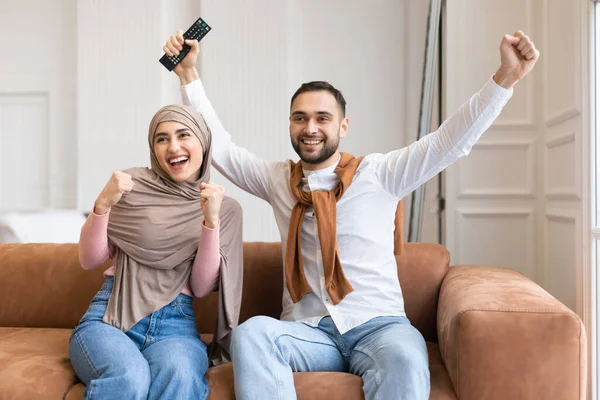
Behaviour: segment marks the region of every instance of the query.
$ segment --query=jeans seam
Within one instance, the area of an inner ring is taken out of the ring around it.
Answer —
[[[206,400],[208,399],[209,391],[210,390],[209,387],[208,381],[205,381],[204,388],[204,392],[202,398],[201,396],[201,400]]]
[[[191,316],[190,316],[184,312],[180,304],[176,302],[175,305],[176,308],[181,316],[186,319],[190,320],[194,320],[196,319],[195,315]]]
[[[379,389],[381,385],[381,381],[379,373],[380,369],[377,362],[376,357],[369,351],[365,349],[361,349],[355,348],[354,351],[361,353],[367,357],[370,358],[374,366],[375,370],[375,382],[376,386],[375,395],[375,400],[379,399]]]
[[[94,385],[94,381],[90,381],[89,385],[86,386],[86,391],[85,400],[92,400],[93,395],[94,393],[93,389]]]
[[[271,353],[272,365],[274,366],[273,370],[273,374],[275,378],[275,381],[277,390],[277,394],[278,400],[284,400],[284,396],[282,392],[283,387],[283,383],[279,377],[277,373],[276,363],[275,356],[276,358],[276,353],[279,349],[276,342],[282,335],[276,332],[271,338],[272,344],[273,342]]]
[[[343,337],[344,336],[338,333],[340,332],[336,333],[336,340],[333,341],[337,343],[338,347],[343,357],[347,358],[351,355],[348,352],[349,348],[347,347]]]
[[[140,352],[144,350],[152,344],[151,341],[151,331],[153,327],[153,322],[154,312],[149,315],[148,327],[145,333],[144,334],[144,340],[141,346],[140,347]]]
[[[277,392],[277,396],[278,400],[282,400],[283,398],[281,391],[283,385],[278,376],[277,371],[276,365],[277,361],[275,360],[276,356],[277,346],[274,340],[273,343],[271,352],[271,356],[273,368],[273,375],[275,379],[276,388]]]
[[[276,365],[275,354],[279,349],[276,342],[283,337],[290,337],[303,342],[308,343],[320,344],[329,346],[335,348],[339,350],[337,346],[321,342],[313,341],[298,337],[288,333],[281,334],[276,333],[271,336],[271,342],[273,343],[271,353],[271,357],[273,365]],[[274,374],[277,388],[278,400],[283,400],[284,399],[283,395],[281,391],[283,384],[279,378],[276,372],[274,370]]]
[[[326,343],[315,341],[309,340],[302,338],[300,338],[291,334],[287,333],[283,334],[278,334],[274,335],[278,337],[272,339],[273,343],[274,342],[280,338],[285,336],[294,338],[295,339],[306,343],[319,344],[325,345],[338,349],[337,345],[334,344],[334,345]]]
[[[81,349],[81,351],[85,357],[84,357],[87,362],[96,376],[95,379],[99,378],[100,374],[96,368],[96,367],[90,358],[89,353],[87,349],[83,344],[83,342],[79,339],[79,335],[80,334],[76,333],[73,336],[77,342],[77,344]]]
[[[166,311],[165,310],[166,306],[162,306],[158,311],[159,314],[156,326],[155,333],[154,337],[155,336],[157,341],[160,336],[162,325],[163,319],[164,321]]]
[[[347,358],[351,355],[348,352],[349,348],[347,347],[343,336],[334,324],[334,332],[331,334],[325,329],[319,325],[316,328],[318,329],[330,338],[334,343],[336,348],[341,354],[343,358]]]

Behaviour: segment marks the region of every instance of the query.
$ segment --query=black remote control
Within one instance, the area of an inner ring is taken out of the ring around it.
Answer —
[[[183,38],[187,40],[196,40],[200,41],[211,29],[211,28],[201,17],[183,34]],[[164,67],[171,71],[178,65],[189,52],[191,48],[190,46],[184,43],[183,48],[178,56],[171,57],[165,54],[159,61]]]

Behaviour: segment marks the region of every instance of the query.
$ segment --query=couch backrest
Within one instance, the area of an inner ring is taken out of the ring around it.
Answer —
[[[0,327],[51,327],[70,328],[75,326],[87,308],[91,299],[100,288],[103,280],[103,267],[89,272],[80,267],[77,244],[65,244],[43,243],[39,244],[4,243],[0,245]]]
[[[279,318],[282,309],[283,275],[281,249],[280,243],[254,242],[244,242],[243,289],[239,322],[242,323],[253,316],[262,315]],[[212,333],[216,325],[218,293],[214,293],[204,298],[194,300],[194,306],[197,318],[198,331],[202,333]]]
[[[0,327],[44,327],[71,328],[75,326],[87,308],[91,299],[101,286],[103,279],[103,267],[88,272],[80,268],[76,244],[0,244]],[[443,246],[429,244],[404,244],[404,255],[397,257],[399,277],[405,298],[405,305],[409,319],[423,334],[428,341],[437,341],[436,328],[436,312],[440,284],[448,269],[448,254]],[[283,275],[281,248],[280,243],[246,242],[244,246],[244,281],[240,323],[254,315],[267,315],[278,318],[280,314],[283,285]],[[201,333],[212,333],[216,322],[217,292],[204,298],[195,300],[195,307],[198,318],[198,328]]]
[[[403,292],[407,316],[411,322],[423,335],[427,341],[437,342],[437,308],[440,289],[443,280],[449,269],[449,254],[445,247],[437,244],[423,243],[403,243],[404,254],[396,256],[399,280]],[[244,246],[244,277],[240,323],[253,316],[264,315],[279,318],[282,309],[283,273],[282,251],[280,243],[246,242]],[[195,306],[199,331],[203,333],[211,333],[216,323],[217,294],[214,293],[203,299],[196,299]]]
[[[0,243],[0,327],[42,327],[73,328],[85,312],[92,298],[100,288],[104,279],[103,272],[110,264],[91,271],[83,270],[78,262],[78,244],[48,244]],[[281,247],[279,243],[244,243],[244,299],[241,309],[241,321],[245,320],[254,315],[270,315],[278,318],[281,311],[282,280]],[[198,317],[198,328],[201,333],[212,333],[216,322],[217,292],[202,299],[196,299],[194,304]]]
[[[449,269],[450,256],[447,250],[443,245],[427,243],[404,243],[404,255],[396,255],[399,281],[402,289],[407,317],[411,322],[423,335],[426,341],[437,343],[437,312],[439,295],[442,282]]]

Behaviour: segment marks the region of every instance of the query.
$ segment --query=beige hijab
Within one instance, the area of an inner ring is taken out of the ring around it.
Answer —
[[[173,301],[181,291],[188,281],[198,245],[203,217],[200,201],[200,183],[209,181],[211,160],[211,134],[203,118],[197,111],[185,106],[171,105],[160,109],[150,123],[148,137],[151,159],[151,168],[134,168],[124,171],[132,176],[136,186],[113,207],[109,216],[108,235],[109,242],[115,246],[115,282],[103,321],[126,332],[142,319]],[[237,324],[240,310],[242,278],[242,220],[241,209],[235,201],[226,197],[222,204],[220,215],[220,234],[221,252],[218,319],[214,340],[209,349],[211,361],[217,364],[229,360],[229,344],[231,331]],[[176,121],[190,128],[200,141],[203,149],[203,159],[198,179],[192,182],[175,182],[161,167],[154,152],[154,136],[157,126],[164,121]]]

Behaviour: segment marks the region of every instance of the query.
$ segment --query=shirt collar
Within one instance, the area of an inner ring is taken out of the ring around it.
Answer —
[[[309,170],[303,169],[303,175],[307,178],[312,175],[313,176],[323,176],[330,175],[335,173],[335,169],[338,165],[341,159],[341,156],[338,152],[338,157],[335,163],[325,168],[317,170]]]

